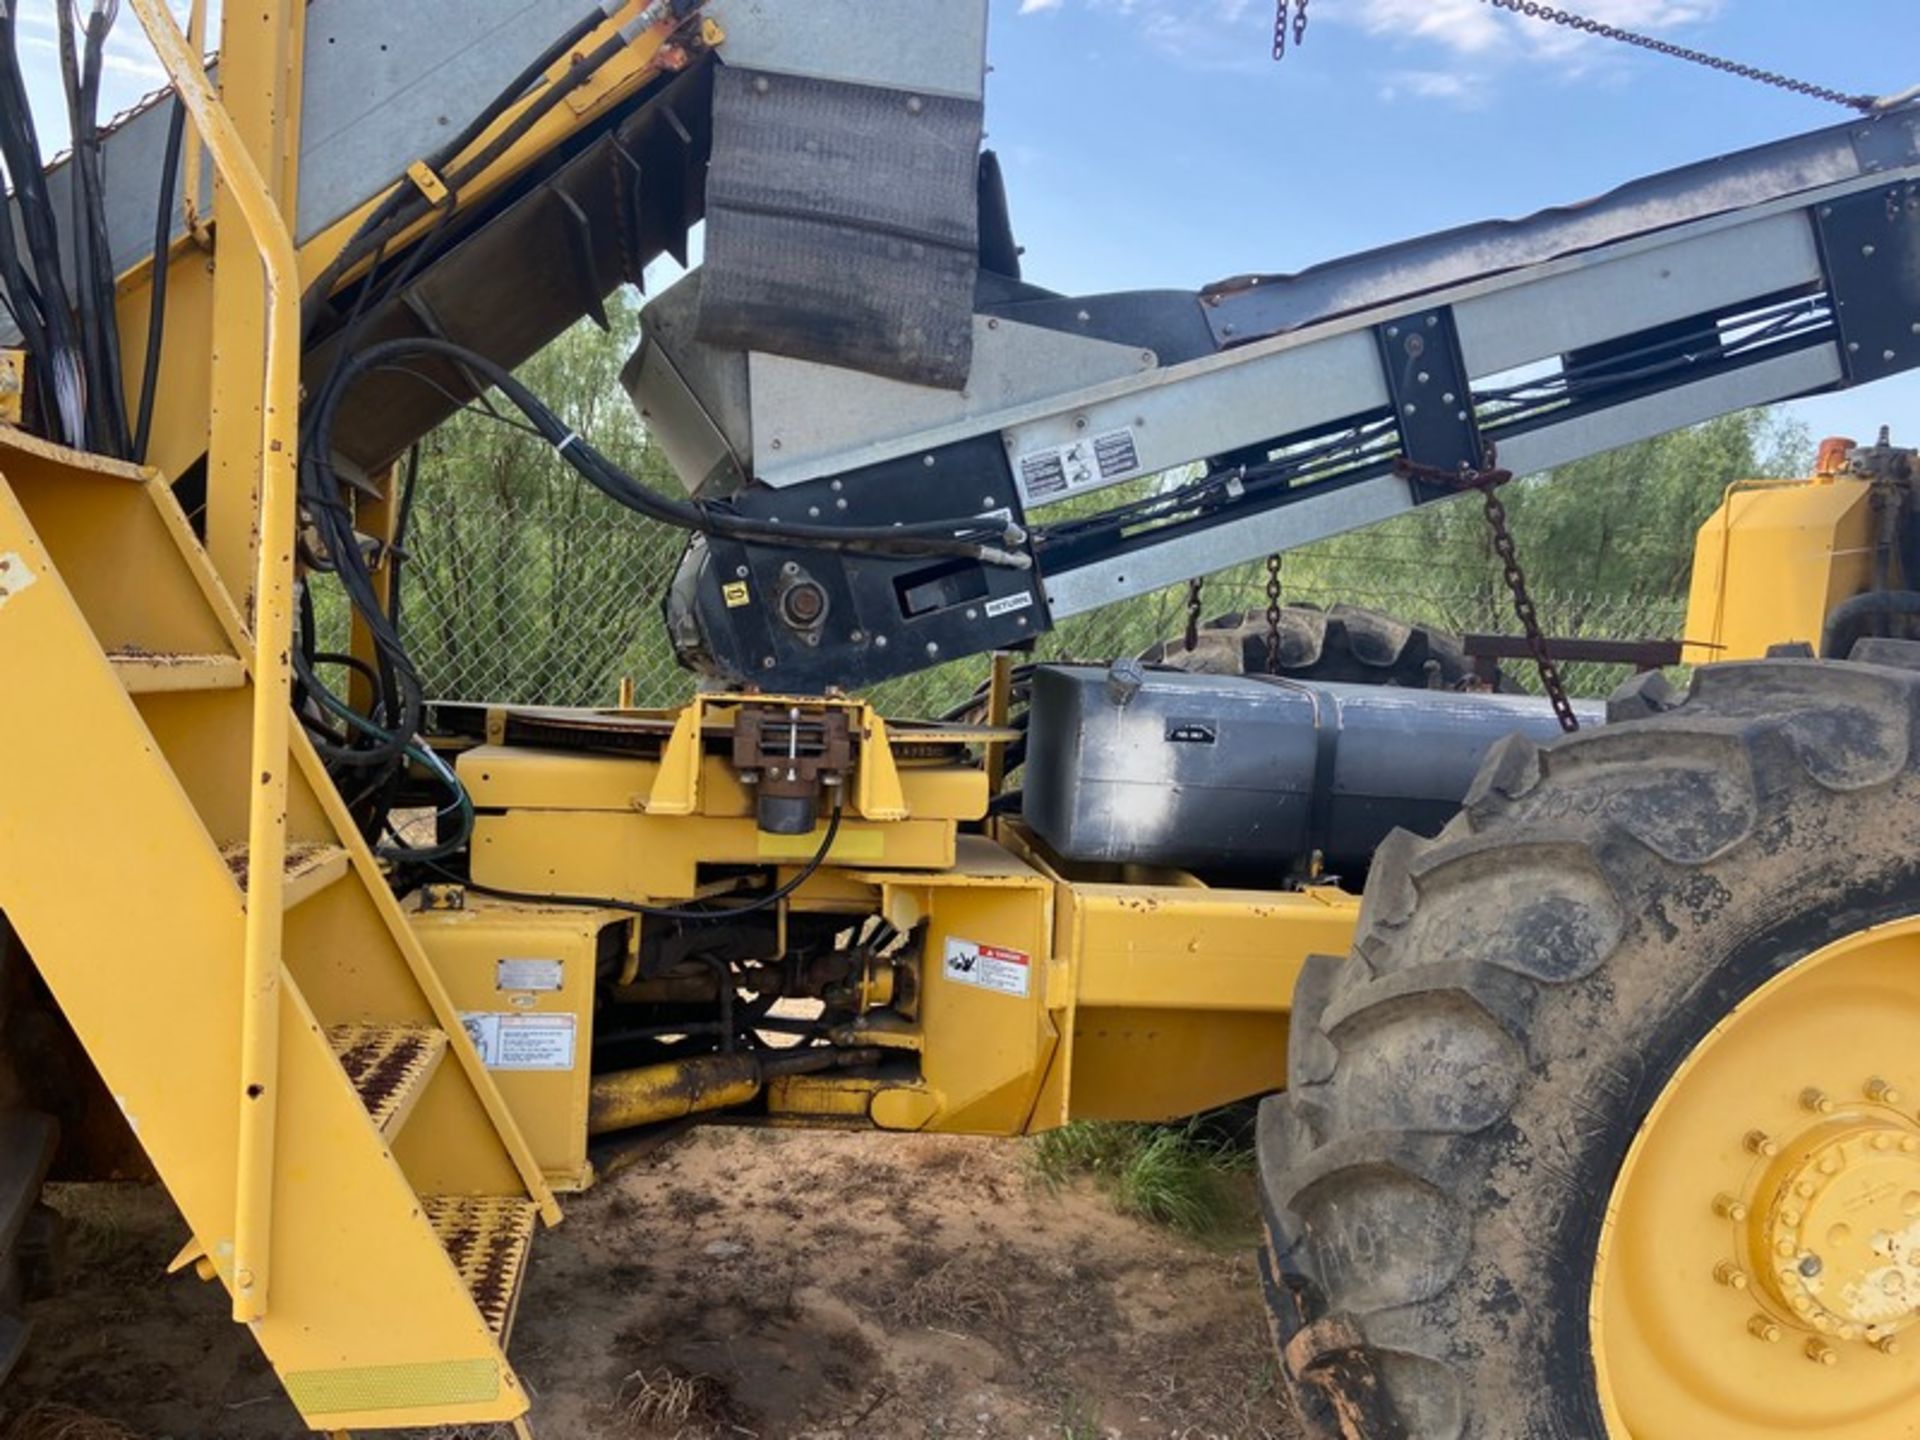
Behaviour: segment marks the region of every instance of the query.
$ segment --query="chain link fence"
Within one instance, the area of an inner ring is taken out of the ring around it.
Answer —
[[[401,618],[404,634],[430,694],[438,699],[566,706],[612,705],[628,680],[641,707],[668,707],[689,698],[697,681],[674,661],[662,623],[662,602],[682,550],[682,536],[612,508],[583,486],[564,480],[490,495],[483,484],[423,485],[409,532]],[[1357,536],[1317,549],[1310,564],[1288,563],[1282,586],[1286,603],[1326,607],[1343,602],[1458,633],[1516,634],[1510,599],[1494,567],[1442,567],[1393,538]],[[1068,619],[1037,643],[1037,659],[1102,663],[1142,651],[1185,630],[1187,594],[1183,586]],[[1535,598],[1550,637],[1640,639],[1677,638],[1685,621],[1683,600],[1564,592],[1536,583]],[[905,717],[937,717],[964,703],[984,681],[989,663],[983,655],[884,683],[872,695],[885,711]],[[1205,582],[1203,616],[1265,610],[1264,571],[1256,564]],[[1620,666],[1580,664],[1564,667],[1573,694],[1603,697],[1630,672]],[[1504,671],[1526,690],[1539,688],[1530,664],[1509,662]]]

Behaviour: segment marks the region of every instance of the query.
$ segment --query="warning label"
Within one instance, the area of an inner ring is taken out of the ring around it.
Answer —
[[[1133,430],[1127,428],[1075,441],[1068,445],[1032,452],[1019,459],[1020,486],[1029,504],[1043,503],[1085,489],[1114,482],[1137,474],[1141,465]]]
[[[462,1015],[463,1026],[486,1067],[504,1071],[562,1071],[574,1068],[576,1026],[575,1017],[569,1014],[525,1014],[482,1012],[467,1012]]]
[[[1025,953],[951,937],[946,940],[944,971],[947,980],[1024,999],[1031,993],[1031,958]]]

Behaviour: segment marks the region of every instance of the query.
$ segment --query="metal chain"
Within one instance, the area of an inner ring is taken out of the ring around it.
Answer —
[[[1514,478],[1512,472],[1498,468],[1494,446],[1488,444],[1484,467],[1477,471],[1465,466],[1455,472],[1402,459],[1395,462],[1395,472],[1404,478],[1463,490],[1474,489],[1481,492],[1494,550],[1503,564],[1503,577],[1513,599],[1514,610],[1544,689],[1563,732],[1571,734],[1580,729],[1563,677],[1550,651],[1508,523],[1508,514],[1498,495],[1499,489]]]
[[[1543,687],[1564,733],[1577,733],[1580,727],[1558,665],[1552,658],[1508,524],[1508,515],[1498,495],[1499,486],[1512,477],[1509,472],[1483,472],[1484,478],[1479,482],[1494,549],[1503,564],[1504,578],[1513,598],[1514,608]]]
[[[1277,61],[1283,60],[1286,54],[1289,31],[1291,27],[1292,44],[1297,48],[1303,44],[1308,30],[1308,0],[1277,0],[1273,48],[1273,58]],[[1292,13],[1291,26],[1289,22],[1290,8]]]
[[[1874,97],[1849,94],[1624,29],[1535,0],[1483,0],[1494,7],[1612,41],[1636,47],[1811,98],[1832,102],[1860,111],[1872,111],[1877,103]]]
[[[1187,611],[1184,644],[1185,651],[1190,654],[1198,648],[1203,604],[1203,580],[1198,576],[1189,581],[1186,605]]]
[[[1266,590],[1267,606],[1265,618],[1267,624],[1266,647],[1266,673],[1272,676],[1280,672],[1282,575],[1282,557],[1279,552],[1268,556]]]

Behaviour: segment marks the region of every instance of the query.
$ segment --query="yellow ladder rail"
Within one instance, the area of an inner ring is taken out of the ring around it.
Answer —
[[[298,383],[299,265],[289,230],[230,116],[163,0],[131,0],[136,13],[205,144],[223,183],[229,188],[260,254],[266,295],[267,335],[261,419],[263,467],[255,604],[248,847],[249,851],[241,1040],[241,1088],[232,1316],[243,1324],[267,1314],[272,1211],[288,788]]]

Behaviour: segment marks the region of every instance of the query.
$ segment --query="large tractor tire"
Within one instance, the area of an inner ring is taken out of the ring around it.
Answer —
[[[1276,673],[1291,679],[1336,683],[1371,684],[1455,691],[1480,687],[1481,682],[1458,636],[1358,606],[1338,604],[1326,609],[1294,603],[1280,608]],[[1271,630],[1264,610],[1218,616],[1198,629],[1195,649],[1186,650],[1183,637],[1160,643],[1139,657],[1146,664],[1204,674],[1259,675],[1268,673],[1268,646]]]
[[[1311,1432],[1363,1440],[1738,1440],[1817,1435],[1829,1440],[1920,1434],[1920,733],[1920,673],[1862,665],[1772,660],[1702,669],[1684,701],[1648,677],[1614,699],[1615,724],[1541,748],[1516,737],[1494,751],[1457,819],[1431,842],[1397,834],[1377,857],[1350,959],[1312,962],[1295,998],[1288,1092],[1263,1102],[1257,1147],[1270,1244],[1265,1275],[1289,1388]]]

